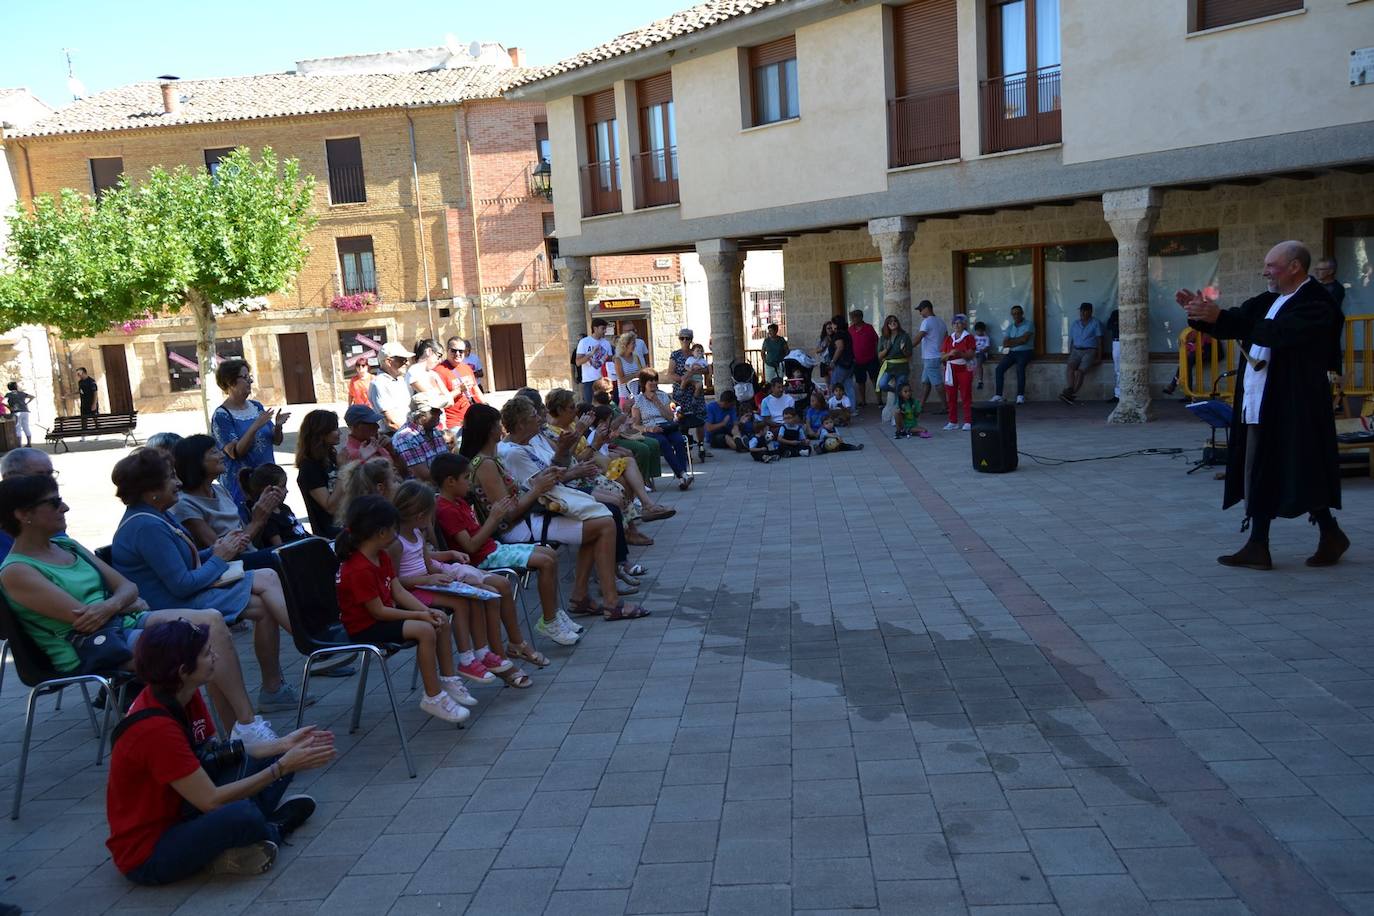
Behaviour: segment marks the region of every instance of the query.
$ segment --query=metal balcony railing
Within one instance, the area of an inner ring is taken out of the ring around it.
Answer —
[[[889,120],[889,165],[894,168],[960,157],[959,93],[956,85],[897,98],[888,102]]]
[[[678,166],[676,147],[670,147],[633,154],[632,160],[637,192],[637,207],[642,208],[679,203]]]
[[[622,206],[618,159],[588,163],[580,168],[582,189],[583,216],[587,217],[619,212],[622,210]]]
[[[337,204],[367,202],[363,167],[359,166],[332,166],[328,168],[331,203]]]
[[[1019,149],[1055,143],[1062,141],[1061,96],[1061,68],[1057,65],[1039,70],[1033,77],[1020,73],[983,81],[980,85],[982,122],[982,152],[988,153]]]

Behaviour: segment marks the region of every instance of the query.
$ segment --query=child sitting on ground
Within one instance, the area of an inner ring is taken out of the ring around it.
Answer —
[[[816,390],[811,393],[810,401],[805,413],[806,426],[811,434],[818,436],[821,430],[823,422],[829,414],[825,396],[820,391]]]
[[[974,358],[977,369],[977,381],[976,386],[980,391],[984,386],[984,364],[988,361],[991,351],[991,341],[986,323],[978,320],[973,326],[973,330],[975,342],[975,353]]]
[[[851,400],[845,392],[843,386],[835,386],[826,403],[837,426],[846,426],[850,423],[853,405]]]
[[[772,429],[769,425],[760,423],[756,425],[755,433],[748,439],[748,447],[753,460],[764,463],[771,463],[780,459],[780,446]]]
[[[862,450],[865,445],[847,443],[837,434],[834,419],[828,416],[823,419],[817,434],[817,447],[819,453]]]
[[[471,699],[453,667],[451,623],[444,613],[427,607],[400,583],[386,548],[397,536],[398,515],[394,506],[381,495],[364,495],[350,503],[343,528],[335,543],[335,551],[342,563],[336,588],[343,626],[353,641],[379,644],[417,642],[417,664],[425,691],[419,707],[426,713],[447,722],[462,723],[471,715],[458,701]]]
[[[811,450],[809,443],[815,436],[807,428],[800,418],[795,407],[787,407],[783,412],[783,421],[778,433],[778,442],[780,454],[784,457],[810,456]]]
[[[904,383],[898,390],[897,396],[895,422],[897,427],[895,438],[899,439],[908,438],[914,435],[923,438],[931,438],[930,432],[919,426],[919,418],[922,408],[921,400],[915,398],[910,383]]]

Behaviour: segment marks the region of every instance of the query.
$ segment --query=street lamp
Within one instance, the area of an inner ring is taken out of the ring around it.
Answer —
[[[545,159],[541,159],[530,172],[530,184],[532,193],[542,196],[551,202],[553,193],[551,177],[551,163]]]

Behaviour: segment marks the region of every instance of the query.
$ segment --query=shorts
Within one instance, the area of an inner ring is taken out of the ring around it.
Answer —
[[[531,513],[527,518],[516,523],[510,530],[499,535],[501,542],[509,544],[535,544],[540,543],[541,534],[544,530],[544,515],[539,513]],[[547,533],[543,536],[546,542],[581,545],[583,525],[582,521],[562,516],[547,516],[548,520]]]
[[[1083,371],[1089,370],[1099,362],[1099,350],[1095,348],[1074,348],[1068,358],[1068,368]]]
[[[943,363],[939,357],[923,359],[923,367],[921,381],[938,388],[944,385]]]
[[[534,545],[526,544],[502,543],[498,542],[496,549],[484,560],[477,567],[481,569],[488,570],[505,568],[522,569],[528,568],[530,559],[534,550]]]
[[[353,642],[380,645],[390,643],[406,643],[406,638],[403,634],[403,626],[405,621],[397,620],[379,620],[362,630],[348,635]]]
[[[862,363],[856,363],[854,369],[854,377],[857,385],[863,386],[867,381],[873,381],[875,385],[880,373],[881,361],[875,359],[871,361]]]
[[[717,432],[709,433],[709,445],[713,448],[727,448],[726,437],[731,434],[724,432]]]

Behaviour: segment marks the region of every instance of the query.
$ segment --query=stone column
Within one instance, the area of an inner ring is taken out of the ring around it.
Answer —
[[[1104,216],[1118,242],[1118,273],[1119,324],[1121,351],[1120,400],[1108,418],[1109,423],[1147,423],[1150,400],[1149,373],[1148,251],[1150,234],[1159,214],[1161,193],[1158,189],[1144,187],[1103,193]]]
[[[579,340],[589,331],[589,320],[587,316],[586,288],[591,282],[591,258],[582,256],[570,256],[555,259],[554,265],[564,289],[565,301],[565,318],[568,336],[567,352],[571,358]],[[574,391],[579,390],[580,376],[576,369],[571,369]]]
[[[725,239],[712,239],[698,242],[696,247],[701,265],[706,274],[711,326],[709,349],[712,353],[713,383],[717,393],[732,388],[731,363],[744,359],[744,331],[741,284],[743,259],[735,242]]]
[[[916,321],[911,309],[910,268],[909,253],[918,221],[910,217],[890,217],[869,220],[868,229],[872,242],[882,256],[883,314],[868,317],[872,324],[880,329],[889,315],[896,315],[908,330],[915,327]]]

